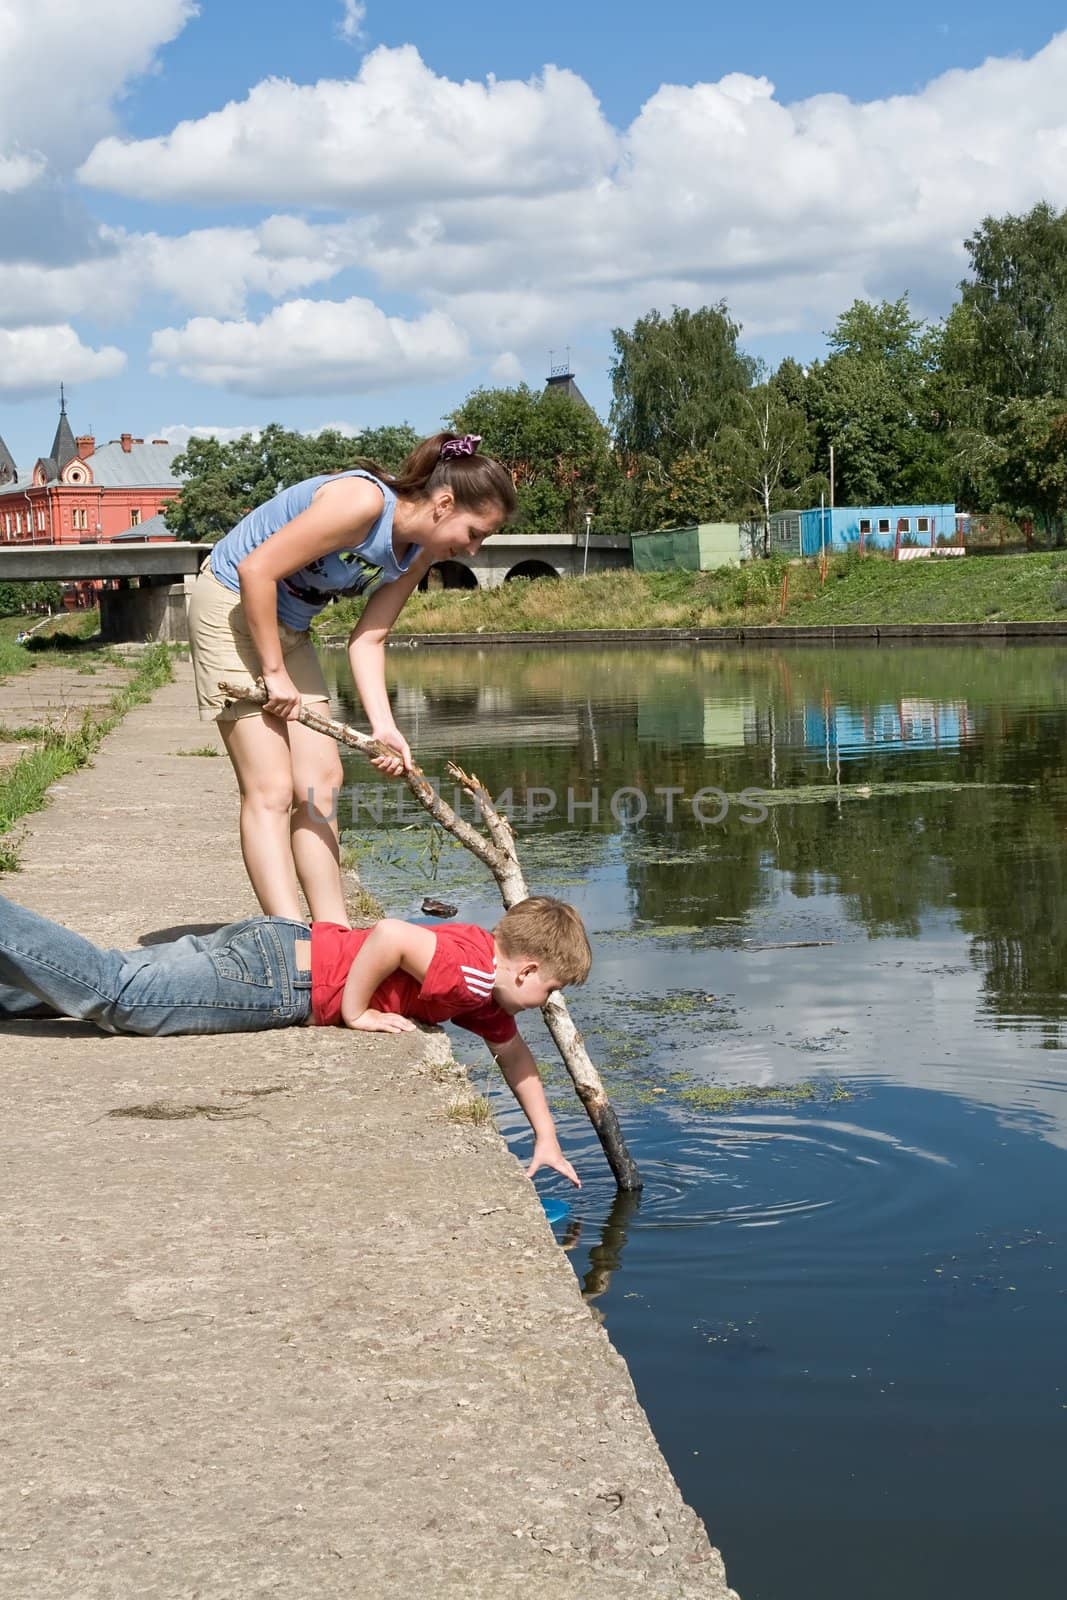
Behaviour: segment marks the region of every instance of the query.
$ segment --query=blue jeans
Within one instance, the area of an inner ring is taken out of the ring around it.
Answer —
[[[186,936],[172,942],[130,951],[104,950],[54,922],[0,897],[0,1021],[58,1015],[90,1021],[106,1032],[152,1035],[237,1032],[302,1025],[310,1010],[310,936],[307,924],[260,915],[225,927],[207,936]]]

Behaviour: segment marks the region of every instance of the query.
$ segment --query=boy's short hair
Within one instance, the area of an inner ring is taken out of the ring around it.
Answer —
[[[500,947],[509,958],[527,956],[547,968],[562,986],[585,983],[591,969],[592,953],[581,918],[571,905],[552,897],[534,896],[521,901],[508,910],[493,930]]]

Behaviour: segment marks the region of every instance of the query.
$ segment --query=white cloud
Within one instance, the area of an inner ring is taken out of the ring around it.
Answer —
[[[366,5],[359,0],[342,0],[343,10],[338,29],[340,36],[351,43],[357,43],[363,36],[363,26],[366,16]]]
[[[344,206],[373,201],[388,207],[410,198],[539,193],[585,184],[609,169],[618,143],[588,85],[574,73],[547,66],[542,78],[531,81],[452,82],[431,72],[411,44],[394,49],[382,47],[366,56],[355,79],[302,86],[275,77],[256,85],[245,99],[195,121],[182,122],[167,136],[139,141],[105,138],[92,151],[78,174],[84,183],[135,197],[162,200]]]
[[[0,0],[0,159],[19,164],[27,160],[39,165],[44,158],[62,168],[78,160],[112,124],[111,105],[129,79],[151,69],[158,49],[179,33],[198,8],[189,0],[91,0]]]
[[[454,82],[432,72],[412,46],[372,51],[351,79],[302,86],[271,78],[242,99],[154,140],[101,139],[82,169],[88,181],[143,199],[278,206],[260,223],[197,229],[173,237],[101,227],[47,242],[43,196],[55,180],[30,182],[42,159],[106,128],[115,93],[192,14],[190,0],[146,0],[90,94],[81,55],[72,90],[76,115],[58,107],[59,133],[45,141],[52,106],[31,105],[21,66],[0,109],[0,184],[13,192],[4,212],[23,219],[0,240],[0,319],[10,327],[128,320],[144,297],[165,296],[180,306],[152,342],[155,367],[253,395],[336,391],[453,376],[462,384],[470,350],[497,383],[541,371],[549,348],[604,336],[654,306],[698,305],[724,296],[748,335],[820,332],[854,296],[912,293],[919,311],[944,311],[967,264],[962,242],[986,214],[1025,209],[1040,197],[1067,206],[1067,32],[1029,59],[1002,59],[943,75],[915,93],[862,104],[837,93],[785,104],[766,79],[731,73],[717,82],[661,86],[627,129],[612,129],[587,83],[553,66],[531,82]],[[303,299],[353,267],[419,309],[388,317],[371,299]],[[129,0],[84,0],[97,33],[86,47],[91,67],[100,29],[127,12]],[[9,46],[8,16],[27,39],[29,0],[0,0],[0,60]],[[281,207],[339,207],[342,218],[314,223]],[[245,318],[255,295],[284,302],[261,320]],[[40,0],[45,31],[74,0]]]
[[[229,426],[170,424],[154,431],[153,437],[162,438],[181,449],[185,448],[191,438],[204,439],[216,439],[221,443],[230,443],[246,435],[259,436],[259,428],[252,426]]]
[[[13,153],[5,155],[0,151],[0,193],[12,194],[30,186],[45,171],[44,157]]]
[[[346,421],[329,421],[313,428],[302,430],[308,437],[316,437],[327,431],[335,432],[345,437],[356,438],[364,431],[361,427]]]
[[[278,307],[258,321],[225,321],[204,317],[194,318],[182,328],[161,329],[153,335],[151,351],[154,372],[177,370],[185,377],[248,394],[275,396],[375,388],[446,377],[467,362],[467,340],[449,317],[437,310],[411,320],[388,316],[368,299],[352,298],[343,302],[294,300]]]
[[[19,398],[53,392],[61,381],[73,384],[117,376],[126,365],[126,354],[113,346],[94,350],[84,344],[70,325],[29,327],[14,330],[0,329],[0,390],[6,397]]]
[[[235,426],[169,424],[154,431],[154,436],[166,439],[170,443],[184,449],[191,438],[204,439],[216,439],[221,443],[226,444],[248,435],[255,439],[259,438],[262,429],[257,425]],[[315,427],[299,430],[307,437],[316,437],[325,431],[333,431],[345,437],[356,438],[363,431],[360,427],[345,421],[325,422]]]
[[[583,80],[553,68],[531,83],[453,83],[432,74],[412,47],[375,50],[353,80],[300,87],[274,79],[260,84],[243,100],[157,140],[98,144],[84,168],[88,180],[142,197],[358,206],[360,259],[392,290],[409,291],[460,322],[489,356],[527,359],[591,322],[609,328],[655,305],[696,304],[723,296],[751,333],[822,328],[855,294],[896,295],[911,286],[921,310],[943,310],[967,264],[962,241],[986,214],[1026,208],[1040,198],[1067,205],[1067,33],[1028,59],[992,59],[973,69],[948,72],[915,93],[862,104],[832,93],[787,105],[766,79],[731,73],[717,82],[661,86],[625,131],[612,130]]]
[[[260,293],[279,299],[292,292],[319,284],[359,261],[363,249],[357,227],[346,225],[313,228],[299,218],[280,216],[267,219],[254,228],[225,227],[196,230],[183,235],[128,234],[117,229],[99,228],[96,237],[97,254],[73,265],[47,267],[25,261],[0,262],[0,315],[7,326],[57,320],[91,312],[97,321],[126,321],[146,293],[164,293],[193,312],[221,316],[241,316],[250,295]]]
[[[490,375],[495,382],[506,386],[515,386],[523,380],[523,366],[518,356],[512,350],[504,350],[492,362],[489,369]]]

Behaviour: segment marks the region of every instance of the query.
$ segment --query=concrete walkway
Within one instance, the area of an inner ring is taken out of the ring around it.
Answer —
[[[448,1121],[456,1074],[439,1032],[403,1039],[313,1029],[215,1039],[119,1040],[61,1022],[0,1026],[0,1192],[3,1208],[0,1280],[0,1593],[14,1600],[197,1600],[338,1596],[375,1600],[690,1600],[729,1597],[719,1557],[677,1492],[619,1358],[587,1309],[525,1177],[494,1131]],[[0,880],[0,891],[109,944],[219,924],[255,910],[238,856],[233,780],[226,760],[176,755],[217,737],[195,720],[187,665],[171,685],[108,737],[94,767],[66,780],[47,811],[27,823],[22,872]]]

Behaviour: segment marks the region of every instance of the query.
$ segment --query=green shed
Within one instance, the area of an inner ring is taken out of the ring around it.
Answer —
[[[709,570],[724,566],[739,566],[741,561],[741,531],[738,523],[706,523],[680,528],[636,533],[632,535],[633,566],[639,572],[687,571]]]

